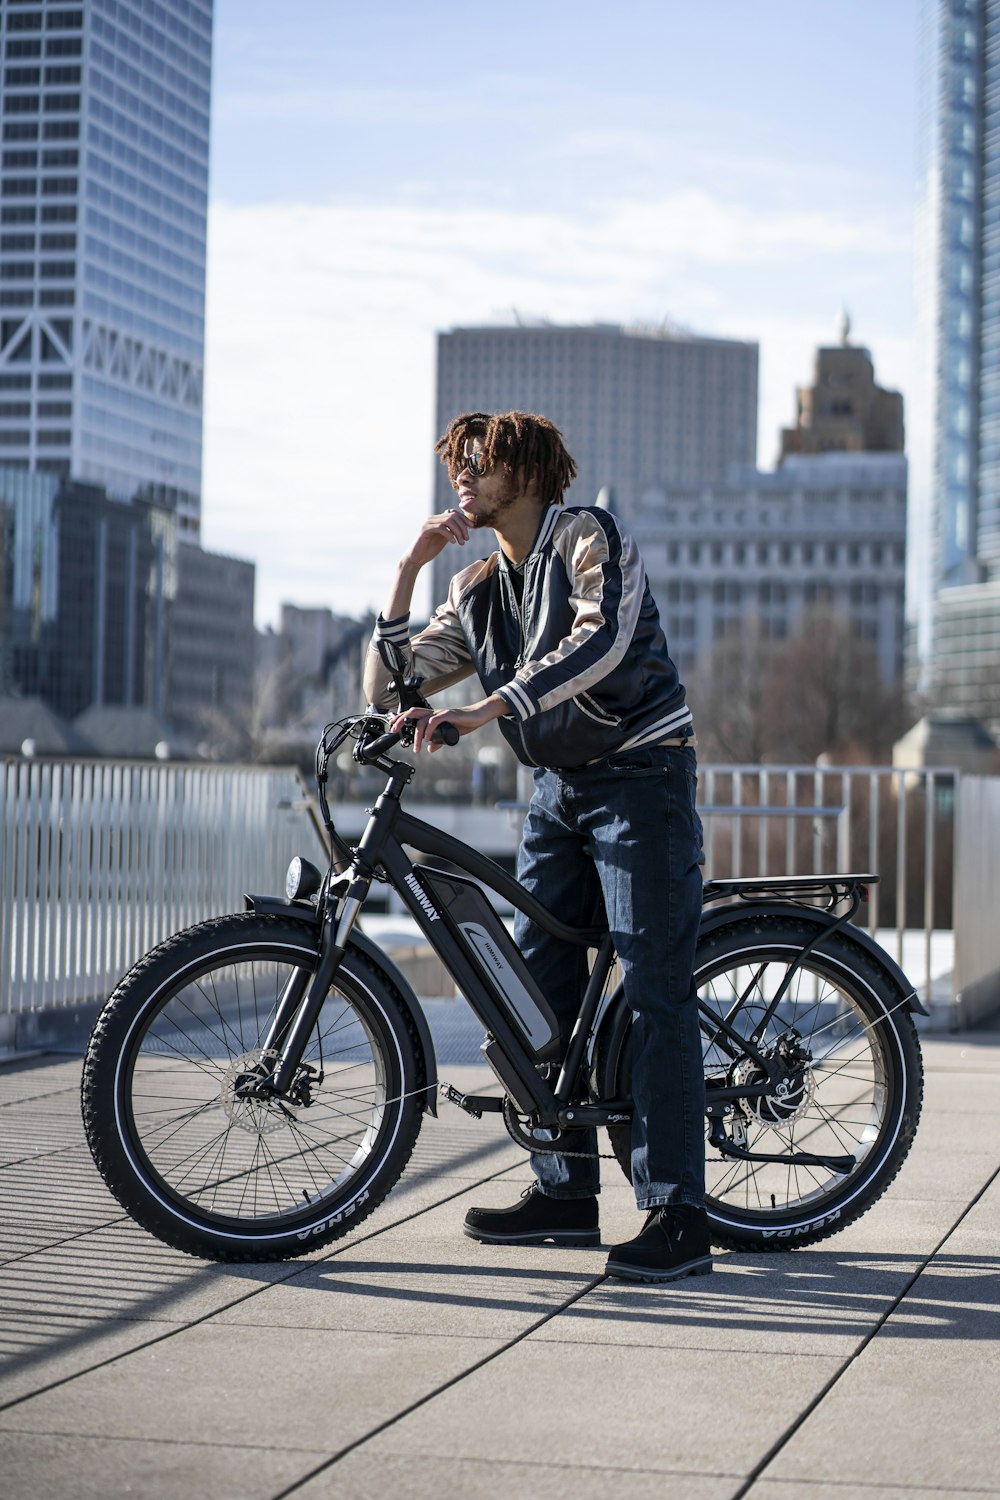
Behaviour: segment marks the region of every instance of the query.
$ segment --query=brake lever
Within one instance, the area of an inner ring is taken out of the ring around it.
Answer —
[[[416,707],[431,709],[430,703],[425,699],[420,691],[420,685],[423,679],[414,676],[404,677],[400,671],[392,670],[393,685],[401,711]],[[439,726],[432,738],[436,742],[451,746],[457,744],[460,737],[457,729],[451,724],[445,723]],[[391,744],[385,744],[385,749],[391,748]],[[398,743],[398,738],[391,743]]]
[[[405,739],[408,744],[412,744],[413,734],[406,735],[404,731],[390,731],[369,742],[360,744],[359,749],[365,761],[375,760]],[[431,740],[450,746],[456,745],[460,737],[458,730],[454,725],[446,722],[438,726]]]

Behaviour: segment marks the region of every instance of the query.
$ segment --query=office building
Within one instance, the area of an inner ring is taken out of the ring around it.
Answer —
[[[99,487],[0,466],[0,695],[38,697],[65,719],[105,708],[147,709],[171,725],[199,733],[230,723],[250,731],[254,698],[254,564],[206,552],[194,543],[180,543],[177,513],[141,498],[119,501]]]
[[[983,607],[989,609],[990,586],[1000,579],[1000,0],[925,0],[922,16],[921,128],[918,234],[918,348],[924,356],[911,413],[911,553],[908,584],[914,678],[940,701],[946,701],[956,667],[957,642],[950,622],[967,611],[970,589],[987,586]],[[945,597],[951,589],[961,589],[965,601],[960,608]]]
[[[360,620],[338,615],[323,607],[300,607],[286,603],[281,606],[280,630],[263,632],[258,636],[257,669],[257,695],[261,727],[275,739],[316,741],[326,723],[355,709],[362,696],[362,669],[374,621],[370,616]]]
[[[935,636],[935,663],[941,704],[975,717],[1000,737],[1000,581],[999,577],[990,582],[943,590],[938,597]]]
[[[0,234],[0,463],[98,484],[119,499],[138,495],[176,513],[182,537],[197,539],[200,520],[206,229],[212,24],[212,0],[6,0],[0,9],[3,62]]]
[[[255,565],[251,562],[208,552],[192,544],[179,545],[175,554],[176,582],[171,603],[169,667],[165,709],[171,721],[188,730],[207,732],[236,729],[236,741],[253,734],[255,637],[254,630]]]
[[[51,625],[57,617],[59,577],[57,535],[54,523],[54,501],[61,484],[54,477],[0,467],[0,698],[11,695],[38,696],[40,682],[48,678],[50,670],[45,659],[51,645]]]
[[[162,713],[165,704],[171,595],[174,587],[171,564],[176,551],[176,516],[141,500],[125,503],[111,499],[101,488],[11,469],[0,469],[0,531],[3,537],[3,585],[0,600],[0,651],[4,692],[39,697],[66,720],[94,706],[146,707]]]
[[[830,454],[790,457],[776,472],[733,471],[725,481],[650,489],[630,527],[640,547],[673,655],[686,672],[705,656],[720,637],[742,631],[753,618],[765,639],[784,640],[807,610],[819,608],[847,619],[875,651],[885,683],[899,682],[902,673],[906,523],[906,460],[901,454]]]
[[[460,412],[522,410],[541,413],[556,422],[579,469],[567,496],[568,503],[593,504],[600,494],[627,523],[651,485],[722,482],[732,466],[756,463],[758,347],[753,343],[696,336],[666,327],[630,329],[612,325],[568,326],[536,325],[458,328],[439,335],[437,363],[437,432]],[[455,499],[442,466],[435,477],[433,510],[446,509]],[[447,554],[435,562],[434,598],[442,598],[455,560]],[[476,536],[462,556],[485,555],[493,541]]]
[[[903,399],[900,393],[886,390],[876,384],[872,357],[867,349],[850,343],[850,322],[846,312],[842,318],[840,344],[817,349],[812,386],[798,387],[795,425],[782,431],[779,463],[791,454],[812,455],[827,452],[903,452],[904,444]]]

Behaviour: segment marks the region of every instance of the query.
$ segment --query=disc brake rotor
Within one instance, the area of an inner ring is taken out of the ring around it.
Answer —
[[[740,1107],[765,1128],[779,1129],[793,1122],[808,1111],[815,1097],[815,1081],[811,1068],[799,1065],[778,1082],[773,1093],[740,1100]],[[755,1087],[766,1081],[766,1075],[752,1059],[745,1058],[733,1070],[734,1085],[741,1087]]]
[[[225,1072],[223,1084],[218,1100],[230,1121],[235,1126],[258,1136],[269,1134],[283,1127],[287,1122],[280,1112],[267,1100],[251,1097],[241,1097],[237,1092],[238,1088],[270,1074],[278,1058],[278,1052],[255,1049],[232,1060]]]

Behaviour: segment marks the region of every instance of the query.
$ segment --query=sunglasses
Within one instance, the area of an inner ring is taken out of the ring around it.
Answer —
[[[480,452],[473,451],[462,456],[458,461],[456,476],[467,471],[475,477],[479,477],[486,473],[487,467],[484,455]]]

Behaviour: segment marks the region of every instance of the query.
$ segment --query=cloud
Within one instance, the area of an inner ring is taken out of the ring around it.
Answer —
[[[833,338],[835,317],[845,301],[853,313],[858,339],[873,347],[878,375],[904,386],[909,309],[897,304],[899,280],[908,273],[908,230],[887,215],[852,219],[828,207],[761,207],[685,187],[654,201],[619,202],[587,218],[553,211],[520,212],[351,202],[299,206],[214,204],[210,215],[205,444],[204,542],[207,546],[257,561],[259,620],[275,620],[280,600],[324,605],[347,614],[378,606],[399,551],[428,508],[432,477],[435,333],[456,325],[497,322],[497,308],[532,310],[558,322],[659,322],[666,314],[701,333],[761,340],[762,460],[772,461],[777,426],[791,419],[795,386],[808,379],[815,345]],[[885,349],[900,373],[887,377]]]

